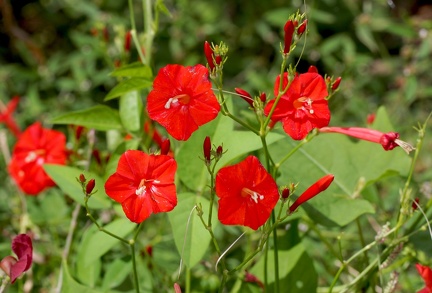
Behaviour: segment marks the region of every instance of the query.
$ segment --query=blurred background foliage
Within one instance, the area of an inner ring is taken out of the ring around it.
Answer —
[[[342,78],[340,89],[330,102],[333,126],[365,126],[367,115],[373,113],[382,105],[386,107],[396,131],[400,132],[403,139],[415,144],[417,133],[412,127],[425,121],[432,108],[432,5],[429,1],[379,0],[332,0],[306,1],[306,7],[301,0],[239,1],[170,0],[164,2],[170,14],[161,16],[152,54],[154,72],[169,63],[177,63],[185,65],[204,64],[203,45],[205,40],[216,43],[223,41],[229,46],[229,58],[224,68],[225,89],[231,91],[236,87],[241,87],[255,95],[262,91],[272,96],[274,80],[279,71],[281,57],[279,53],[284,23],[289,15],[299,10],[307,13],[309,34],[298,45],[292,57],[292,63],[298,63],[298,72],[305,72],[311,64],[317,66],[320,73]],[[139,60],[134,45],[130,55],[124,49],[124,38],[127,30],[131,29],[127,1],[107,0],[2,0],[0,4],[0,102],[5,105],[15,94],[22,98],[15,115],[22,129],[37,120],[46,122],[59,114],[101,103],[108,92],[118,82],[109,73],[117,66]],[[51,226],[52,234],[60,237],[54,241],[62,242],[61,236],[67,234],[68,221],[63,220],[73,210],[67,202],[44,202],[44,198],[39,199],[29,198],[28,203],[32,219],[35,224]],[[416,181],[419,186],[432,180],[432,158],[428,152],[432,144],[427,132],[425,147],[417,166]],[[5,238],[12,232],[9,226],[11,220],[3,210],[14,210],[14,205],[10,207],[0,205],[0,230]],[[141,2],[133,0],[138,31],[142,31],[143,19]],[[49,245],[42,249],[48,256],[57,257],[61,254],[48,239],[41,239]],[[0,201],[7,201],[9,181],[1,179]],[[41,287],[54,287],[47,278]],[[7,170],[0,170],[1,178],[7,178]],[[15,141],[11,136],[7,141],[11,147]],[[0,250],[9,250],[8,244],[0,246]],[[424,186],[423,191],[430,196],[430,189]],[[237,103],[247,109],[239,98]],[[2,155],[0,165],[5,166]],[[48,192],[60,193],[59,189]]]

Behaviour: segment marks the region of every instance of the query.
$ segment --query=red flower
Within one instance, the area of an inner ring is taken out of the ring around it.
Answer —
[[[312,129],[327,126],[330,120],[330,113],[326,98],[328,94],[325,82],[322,76],[313,72],[309,72],[304,74],[296,75],[288,89],[282,96],[277,105],[271,117],[274,122],[278,121],[282,122],[284,131],[296,140],[300,140],[306,137]],[[275,100],[271,100],[264,109],[265,115],[269,115]],[[275,96],[279,95],[280,77],[278,76],[275,83],[274,92]],[[283,75],[283,89],[288,85],[288,72]]]
[[[325,133],[338,133],[343,134],[360,139],[372,142],[381,144],[385,151],[391,150],[398,146],[400,146],[407,154],[416,148],[405,142],[399,139],[399,133],[393,132],[383,133],[377,130],[367,128],[355,127],[324,127],[319,129],[320,132]]]
[[[38,121],[26,129],[19,138],[13,150],[12,158],[9,167],[9,172],[20,188],[26,193],[30,195],[36,195],[44,189],[55,185],[51,178],[47,175],[43,169],[43,164],[47,163],[64,165],[66,161],[66,154],[65,149],[66,139],[64,134],[58,131],[43,128]]]
[[[274,180],[261,164],[257,158],[253,156],[249,156],[244,160],[237,164],[220,169],[216,177],[216,193],[219,198],[219,204],[218,217],[221,223],[228,225],[240,225],[247,226],[255,230],[264,224],[269,217],[279,198],[278,188]]]
[[[290,206],[289,211],[291,213],[295,211],[300,205],[309,200],[328,188],[333,181],[334,179],[334,175],[330,174],[321,178],[300,195],[294,203]]]
[[[432,293],[432,270],[428,266],[424,266],[419,264],[416,264],[416,267],[420,275],[423,279],[425,283],[425,288],[424,288],[416,293]]]
[[[220,106],[211,88],[211,83],[208,79],[208,69],[199,64],[195,66],[183,66],[174,64],[163,67],[158,73],[153,84],[153,89],[149,94],[147,98],[147,110],[150,118],[156,121],[166,128],[168,133],[178,140],[187,140],[198,127],[216,118],[220,109]]]
[[[167,212],[172,210],[177,205],[176,188],[174,182],[174,178],[177,167],[175,160],[172,157],[164,155],[149,155],[141,151],[135,150],[128,150],[120,157],[116,172],[108,178],[105,184],[105,190],[108,196],[121,204],[126,216],[133,222],[140,223],[149,217],[152,213]]]
[[[21,133],[21,132],[15,121],[12,116],[19,102],[20,97],[16,96],[12,98],[12,100],[4,107],[0,107],[0,123],[5,123],[6,127],[13,133],[15,137],[19,137]]]
[[[18,256],[18,260],[12,256],[7,256],[3,258],[0,264],[0,268],[10,277],[12,285],[16,279],[31,267],[32,261],[32,254],[33,250],[31,238],[25,234],[20,234],[15,237],[12,241],[12,248],[13,252]]]

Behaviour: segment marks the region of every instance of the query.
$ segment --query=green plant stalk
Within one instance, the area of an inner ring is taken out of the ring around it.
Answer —
[[[135,241],[130,241],[129,244],[131,252],[132,261],[133,271],[133,275],[135,287],[135,291],[138,293],[140,292],[139,288],[139,284],[137,270],[135,252]]]
[[[185,289],[185,293],[190,293],[191,291],[191,271],[189,267],[187,267],[186,272],[186,278]]]
[[[146,63],[149,67],[151,64],[151,55],[154,37],[156,33],[155,28],[156,30],[156,26],[154,26],[152,11],[152,1],[150,0],[143,0],[143,4],[144,18],[145,43],[145,57]]]
[[[133,7],[133,2],[132,0],[128,0],[128,4],[130,13],[131,27],[132,27],[131,34],[133,40],[139,56],[141,60],[141,62],[146,64],[148,65],[146,58],[143,53],[141,49],[141,46],[138,39],[136,25]]]
[[[324,244],[335,257],[342,262],[343,260],[340,253],[339,253],[335,250],[333,246],[321,232],[315,224],[315,223],[308,218],[302,218],[308,225],[317,235],[318,237]]]
[[[357,217],[356,222],[360,243],[362,247],[366,246],[366,243],[364,238],[363,231],[358,218]],[[364,251],[364,262],[367,266],[368,262],[368,256],[367,251]]]
[[[207,225],[208,229],[212,229],[212,219],[213,207],[215,195],[215,186],[214,188],[215,182],[215,170],[217,162],[216,160],[212,167],[210,170],[210,166],[206,165],[211,178],[210,181],[210,200],[209,213]]]
[[[279,293],[279,270],[278,251],[277,232],[276,226],[274,230],[273,228],[273,239],[274,245],[273,243],[274,249],[274,260],[275,278],[275,283],[274,292]],[[275,213],[273,209],[271,216],[272,222],[275,223],[276,223]]]
[[[424,124],[418,130],[419,135],[417,141],[416,148],[411,164],[407,179],[404,186],[401,197],[401,204],[400,208],[398,212],[397,223],[396,227],[401,227],[405,219],[405,215],[403,211],[404,210],[404,206],[408,201],[409,194],[408,190],[411,182],[415,167],[419,154],[422,148],[425,134],[425,130],[428,122],[432,114],[431,112],[427,118]],[[395,232],[395,236],[396,238],[399,231],[398,228]]]

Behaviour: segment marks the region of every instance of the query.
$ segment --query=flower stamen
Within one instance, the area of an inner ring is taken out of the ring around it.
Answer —
[[[258,203],[258,200],[263,200],[264,198],[264,196],[258,193],[247,188],[242,188],[241,193],[242,197],[245,197],[250,196],[252,200],[256,203]]]

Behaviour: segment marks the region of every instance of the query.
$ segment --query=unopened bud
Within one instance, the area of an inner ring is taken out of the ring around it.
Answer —
[[[86,186],[86,194],[89,195],[91,194],[95,186],[95,179],[90,179]]]
[[[79,180],[81,183],[85,183],[86,182],[86,178],[85,178],[84,174],[80,174],[79,176]]]
[[[339,86],[341,81],[341,77],[338,77],[333,83],[331,88],[332,88],[333,91],[337,90]]]
[[[206,136],[206,137],[203,144],[203,150],[205,161],[206,164],[209,165],[211,160],[211,141],[209,136]]]
[[[129,52],[131,47],[131,36],[132,38],[131,32],[132,31],[128,30],[125,35],[124,46],[124,48],[125,52]]]
[[[235,92],[243,99],[253,108],[253,99],[251,95],[246,91],[240,88],[235,88]]]
[[[221,158],[221,157],[223,153],[223,148],[220,144],[220,146],[218,146],[216,152],[216,156],[218,159]]]
[[[174,292],[177,293],[182,293],[180,285],[178,283],[174,283]]]
[[[306,19],[305,19],[302,24],[298,27],[297,32],[297,33],[299,37],[302,36],[305,31],[307,27],[308,20]]]
[[[290,195],[290,189],[288,188],[284,188],[282,192],[282,197],[283,199],[287,199]]]
[[[170,141],[167,137],[166,139],[162,140],[161,145],[161,155],[167,155],[169,153],[170,149]]]
[[[291,44],[293,35],[295,28],[294,24],[292,20],[288,20],[284,26],[284,34],[285,32],[284,39],[284,47],[283,52],[284,54],[288,54],[290,51]]]
[[[419,203],[419,198],[415,198],[412,203],[412,208],[414,211],[418,209]]]
[[[266,101],[266,93],[264,92],[262,93],[261,93],[259,97],[261,101],[261,102],[265,103]]]

